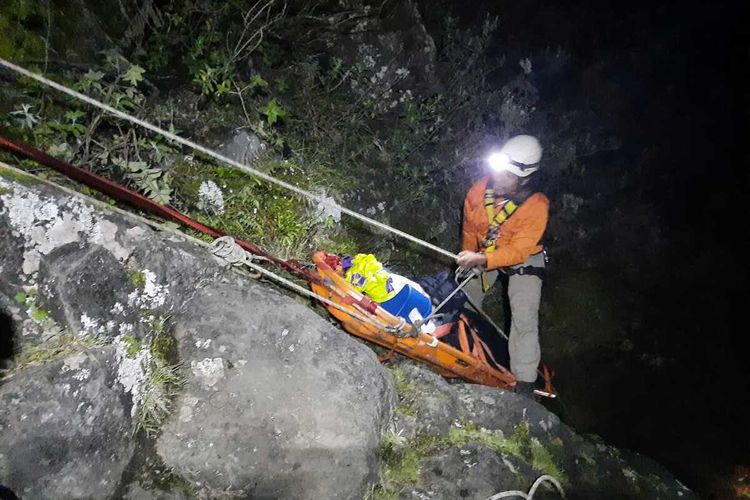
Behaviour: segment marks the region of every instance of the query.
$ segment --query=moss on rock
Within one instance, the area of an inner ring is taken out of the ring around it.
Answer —
[[[37,0],[16,0],[0,4],[0,31],[3,35],[0,39],[0,57],[10,60],[37,59],[43,57],[45,52],[45,43],[43,38],[37,31],[31,28],[42,26],[45,22],[46,12],[45,3]]]
[[[462,446],[468,444],[477,444],[489,447],[499,454],[505,454],[522,457],[519,440],[514,436],[510,439],[505,437],[502,431],[498,430],[488,430],[470,422],[465,424],[452,426],[443,442],[452,446]]]
[[[146,282],[146,277],[144,272],[129,268],[127,272],[128,273],[128,277],[131,283],[138,289],[142,291],[144,289]]]
[[[531,463],[533,468],[541,473],[554,477],[564,484],[568,484],[568,479],[558,466],[553,456],[538,439],[532,437],[530,444],[532,458]]]
[[[18,169],[5,165],[0,161],[0,177],[5,178],[23,185],[32,185],[39,184],[40,181],[30,174],[24,172]]]
[[[398,397],[399,403],[396,411],[405,415],[416,415],[417,411],[412,407],[419,393],[419,389],[416,383],[408,379],[401,368],[396,365],[389,364],[385,366],[390,372],[393,377],[396,392]]]
[[[539,474],[548,474],[558,479],[564,484],[568,484],[568,479],[556,462],[553,456],[536,437],[531,437],[529,425],[523,422],[516,426],[512,435],[506,437],[502,431],[485,429],[472,422],[455,423],[444,436],[430,436],[418,435],[409,441],[392,432],[385,437],[381,445],[380,456],[382,462],[378,484],[374,486],[371,492],[371,498],[397,498],[400,492],[420,485],[422,478],[421,470],[423,462],[438,451],[451,447],[461,448],[470,445],[486,447],[501,456],[510,455],[523,462]],[[528,484],[519,476],[519,488],[528,488]]]
[[[74,353],[83,351],[100,344],[96,339],[85,338],[65,333],[60,333],[47,340],[43,343],[35,345],[25,344],[15,357],[16,368],[21,368],[33,363],[44,363],[64,357]]]
[[[126,352],[126,356],[131,359],[135,359],[142,348],[140,340],[135,337],[130,335],[127,335],[122,338],[122,340],[127,347]]]

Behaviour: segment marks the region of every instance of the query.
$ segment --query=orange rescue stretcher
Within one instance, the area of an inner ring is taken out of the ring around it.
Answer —
[[[439,340],[451,331],[453,324],[440,325],[433,334],[423,333],[402,319],[391,314],[352,287],[332,265],[329,254],[319,251],[314,254],[312,259],[322,280],[311,283],[312,290],[358,316],[372,318],[373,322],[386,326],[381,328],[369,322],[365,322],[335,307],[324,304],[331,315],[337,319],[348,333],[408,357],[428,364],[439,374],[448,378],[461,378],[471,382],[511,390],[515,389],[516,379],[511,372],[497,363],[490,363],[493,354],[464,318],[459,319],[458,327],[461,350]],[[556,395],[551,383],[551,373],[543,366],[540,373],[544,382],[544,390],[536,392],[552,397]]]

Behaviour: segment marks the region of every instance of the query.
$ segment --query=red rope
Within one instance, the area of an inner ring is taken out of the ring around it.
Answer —
[[[17,143],[0,135],[0,148],[19,156],[29,159],[53,169],[68,177],[117,200],[166,219],[173,220],[185,226],[215,238],[226,236],[223,232],[201,223],[170,207],[158,203],[113,181],[48,155],[42,151],[27,145]],[[264,257],[290,272],[310,281],[318,283],[320,280],[319,276],[302,267],[295,261],[287,261],[268,254],[255,245],[241,240],[235,239],[236,243],[250,253]]]

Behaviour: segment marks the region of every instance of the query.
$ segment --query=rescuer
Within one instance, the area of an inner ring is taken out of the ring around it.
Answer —
[[[480,278],[469,283],[464,290],[478,307],[501,271],[508,275],[507,293],[509,298],[511,322],[508,348],[511,369],[517,380],[516,392],[532,397],[540,358],[540,349],[538,331],[538,316],[546,254],[540,242],[547,226],[549,199],[543,194],[532,190],[529,182],[538,170],[543,148],[534,136],[520,135],[511,138],[497,151],[490,154],[485,160],[490,174],[475,183],[467,193],[464,205],[462,237],[462,250],[455,261],[460,268],[481,267],[484,271]]]

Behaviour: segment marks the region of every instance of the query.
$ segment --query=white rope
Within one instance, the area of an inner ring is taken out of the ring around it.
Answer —
[[[475,278],[475,274],[470,274],[467,278],[452,291],[438,306],[434,308],[432,312],[428,317],[424,318],[423,322],[426,322],[438,315],[438,312],[472,279]]]
[[[256,260],[270,260],[264,257],[253,255],[244,249],[230,236],[225,236],[216,239],[209,246],[209,250],[218,257],[226,261],[231,265],[245,265],[277,281],[282,283],[298,292],[317,299],[361,321],[365,322],[385,331],[393,331],[400,330],[400,327],[390,326],[363,315],[355,313],[339,304],[317,294],[255,264]]]
[[[211,253],[224,260],[233,266],[240,265],[244,265],[276,280],[299,292],[322,301],[344,312],[357,319],[368,323],[379,328],[389,330],[389,326],[367,317],[358,315],[340,305],[270,271],[255,264],[256,260],[270,260],[264,257],[252,254],[244,249],[230,236],[223,236],[214,240],[209,246]]]
[[[173,141],[184,145],[243,171],[289,190],[299,195],[326,206],[331,207],[361,221],[404,238],[450,258],[455,259],[457,255],[416,237],[351,210],[313,193],[305,190],[245,165],[221,154],[131,115],[118,110],[108,105],[30,71],[0,57],[0,65],[8,69],[75,98],[83,101],[127,121],[152,131]]]
[[[265,269],[252,262],[244,262],[248,267],[297,292],[320,301],[333,307],[358,320],[374,326],[382,330],[390,332],[394,330],[394,327],[389,326],[366,316],[361,315],[352,311],[329,299],[307,289],[285,278]]]
[[[555,478],[549,475],[543,475],[538,477],[532,485],[528,493],[516,490],[511,490],[503,492],[500,492],[488,498],[487,500],[497,500],[502,498],[519,497],[528,500],[533,500],[534,495],[539,487],[544,483],[547,482],[553,485],[559,492],[562,498],[566,498],[565,493],[559,481]]]
[[[482,316],[484,320],[491,324],[500,335],[507,341],[509,341],[509,337],[493,320],[481,307],[481,302],[478,306],[470,295],[471,294],[465,293],[467,300],[474,310]],[[454,279],[457,285],[461,275],[468,274],[469,278],[479,278],[482,273],[482,268],[457,268]],[[462,287],[467,283],[465,282],[459,286]]]

